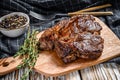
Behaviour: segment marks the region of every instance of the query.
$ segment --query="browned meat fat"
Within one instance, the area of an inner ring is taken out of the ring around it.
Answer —
[[[66,63],[71,62],[79,58],[86,59],[95,59],[99,57],[102,53],[103,49],[103,45],[104,41],[101,37],[100,34],[100,30],[101,32],[102,28],[99,24],[99,23],[95,21],[95,18],[91,15],[77,15],[79,16],[74,16],[66,20],[63,20],[59,22],[54,26],[53,27],[46,30],[45,31],[42,35],[40,39],[39,38],[40,44],[40,48],[43,50],[54,50],[61,59]]]

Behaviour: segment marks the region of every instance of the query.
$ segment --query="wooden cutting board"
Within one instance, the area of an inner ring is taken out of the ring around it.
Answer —
[[[104,49],[102,55],[96,60],[89,61],[85,60],[79,59],[73,62],[68,64],[64,64],[58,57],[55,52],[49,51],[44,51],[40,53],[35,66],[34,69],[37,72],[43,74],[47,76],[57,76],[66,74],[76,70],[78,70],[91,66],[101,63],[116,57],[119,56],[120,56],[120,41],[112,31],[103,23],[100,19],[96,18],[96,21],[100,23],[100,24],[103,28],[101,32],[101,35],[104,39]],[[19,58],[14,59],[12,57],[6,58],[6,62],[14,61],[12,62],[8,65],[6,66],[0,65],[0,75],[3,75],[8,73],[16,69],[17,65],[21,62],[21,59]],[[38,39],[40,37],[42,33],[39,33],[37,36]]]

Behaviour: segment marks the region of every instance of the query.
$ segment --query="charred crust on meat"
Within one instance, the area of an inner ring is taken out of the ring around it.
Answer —
[[[98,22],[96,22],[94,16],[90,15],[77,15],[65,20],[63,20],[59,22],[51,28],[48,29],[44,32],[39,40],[40,44],[40,48],[43,50],[51,50],[55,51],[58,56],[58,57],[62,59],[64,63],[68,63],[80,58],[85,59],[96,59],[100,57],[103,51],[104,45],[103,46],[104,41],[102,37],[100,36],[100,32],[102,29],[102,28]]]

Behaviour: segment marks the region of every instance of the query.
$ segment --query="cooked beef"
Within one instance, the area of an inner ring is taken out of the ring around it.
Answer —
[[[95,21],[95,18],[91,15],[77,15],[79,16],[74,16],[66,20],[63,20],[59,22],[54,26],[53,27],[48,29],[44,32],[39,40],[41,42],[40,44],[40,48],[43,50],[54,50],[61,59],[66,63],[71,62],[79,58],[86,59],[95,59],[99,57],[102,53],[103,49],[103,43],[104,41],[100,35],[100,30],[101,32],[102,28],[99,24],[99,23]]]

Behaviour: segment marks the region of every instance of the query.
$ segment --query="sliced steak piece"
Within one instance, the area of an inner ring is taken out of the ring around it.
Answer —
[[[54,50],[61,59],[66,63],[71,62],[79,58],[86,59],[95,59],[99,57],[102,53],[103,49],[103,45],[104,41],[100,35],[100,30],[101,32],[102,28],[99,24],[99,23],[95,21],[95,18],[91,15],[77,15],[79,16],[74,16],[69,19],[65,20],[63,20],[59,22],[54,26],[53,27],[46,30],[45,31],[42,35],[40,39],[39,38],[40,44],[40,48],[43,50]]]

